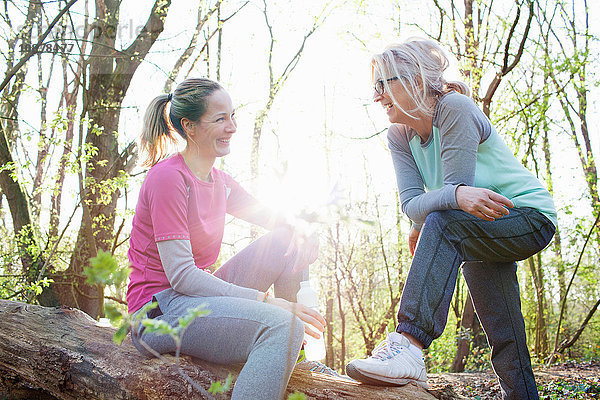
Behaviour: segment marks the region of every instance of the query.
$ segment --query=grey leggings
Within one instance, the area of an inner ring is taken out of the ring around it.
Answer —
[[[183,295],[169,288],[156,294],[154,298],[158,303],[160,311],[153,311],[148,315],[175,325],[179,317],[185,315],[188,309],[204,304],[211,314],[196,319],[186,330],[182,339],[181,353],[219,364],[245,363],[235,383],[231,399],[282,399],[303,341],[304,326],[301,320],[282,308],[253,300],[230,297],[194,297]],[[278,229],[253,242],[216,271],[215,275],[231,283],[264,291],[274,284],[275,295],[294,302],[303,273],[291,274],[295,255],[283,257],[290,239],[289,232],[283,229]],[[132,334],[133,344],[145,355],[150,355],[138,341],[143,341],[155,351],[161,354],[175,352],[175,343],[169,336],[145,333],[142,327]]]

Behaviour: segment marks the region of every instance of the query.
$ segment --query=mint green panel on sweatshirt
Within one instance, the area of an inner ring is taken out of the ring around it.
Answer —
[[[529,207],[537,209],[557,226],[557,216],[553,200],[551,196],[538,179],[517,160],[493,127],[490,136],[482,143],[478,147],[474,186],[478,187],[487,188],[508,198],[512,201],[515,207]],[[415,136],[409,143],[411,151],[427,190],[440,189],[443,185],[443,170],[441,156],[441,146],[439,130],[434,126],[432,132],[433,138],[425,147],[421,146],[420,136]]]
[[[443,185],[443,172],[441,156],[441,150],[440,137],[438,128],[434,126],[431,139],[424,148],[421,144],[421,138],[416,134],[409,143],[410,149],[424,183],[426,190],[429,191],[441,188]]]

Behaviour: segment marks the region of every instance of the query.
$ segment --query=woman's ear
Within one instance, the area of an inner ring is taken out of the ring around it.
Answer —
[[[191,132],[192,133],[194,126],[195,123],[192,121],[186,118],[182,118],[181,121],[181,125],[183,129],[186,136],[190,136]]]

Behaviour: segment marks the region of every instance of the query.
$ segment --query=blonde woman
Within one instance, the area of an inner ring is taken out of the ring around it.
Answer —
[[[182,340],[181,353],[222,364],[245,363],[234,386],[232,399],[281,399],[300,351],[305,330],[316,338],[326,323],[320,314],[294,302],[303,272],[317,257],[318,243],[315,237],[301,237],[284,220],[263,207],[230,176],[214,167],[215,160],[230,153],[230,141],[236,130],[235,111],[228,93],[217,83],[207,79],[187,79],[171,94],[160,95],[151,102],[145,115],[141,146],[148,157],[147,164],[151,166],[141,187],[132,227],[129,255],[132,270],[127,295],[129,311],[134,314],[150,301],[157,301],[158,307],[148,313],[147,317],[163,320],[173,325],[192,308],[205,304],[210,314],[194,321],[186,330]],[[217,260],[223,235],[226,213],[273,231],[248,246],[212,274],[208,268]],[[131,334],[134,344],[143,354],[150,355],[145,346],[160,354],[175,352],[175,344],[169,336],[148,333],[141,327]],[[187,142],[184,150],[170,157],[165,157],[165,145],[177,135]],[[272,284],[276,298],[269,296],[268,289]]]
[[[413,258],[402,295],[398,313],[398,325],[367,359],[351,361],[346,372],[355,379],[374,384],[401,385],[412,381],[427,388],[427,377],[421,352],[443,333],[460,266],[492,351],[491,361],[499,380],[504,399],[539,399],[527,347],[524,322],[520,307],[519,287],[516,274],[517,261],[530,257],[544,248],[555,234],[556,213],[552,198],[540,182],[518,162],[488,119],[469,96],[469,88],[461,82],[447,82],[442,74],[449,63],[439,45],[431,41],[415,39],[389,48],[373,57],[374,100],[382,105],[392,124],[388,131],[388,141],[396,174],[403,212],[413,221],[408,240]]]

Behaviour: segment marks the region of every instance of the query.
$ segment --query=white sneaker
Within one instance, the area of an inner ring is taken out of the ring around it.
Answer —
[[[382,385],[404,385],[413,382],[428,390],[427,380],[427,376],[423,359],[412,352],[410,347],[413,346],[406,337],[396,332],[388,333],[387,339],[380,343],[373,351],[371,356],[365,359],[358,359],[351,362],[346,366],[346,373],[352,378],[367,384]]]

